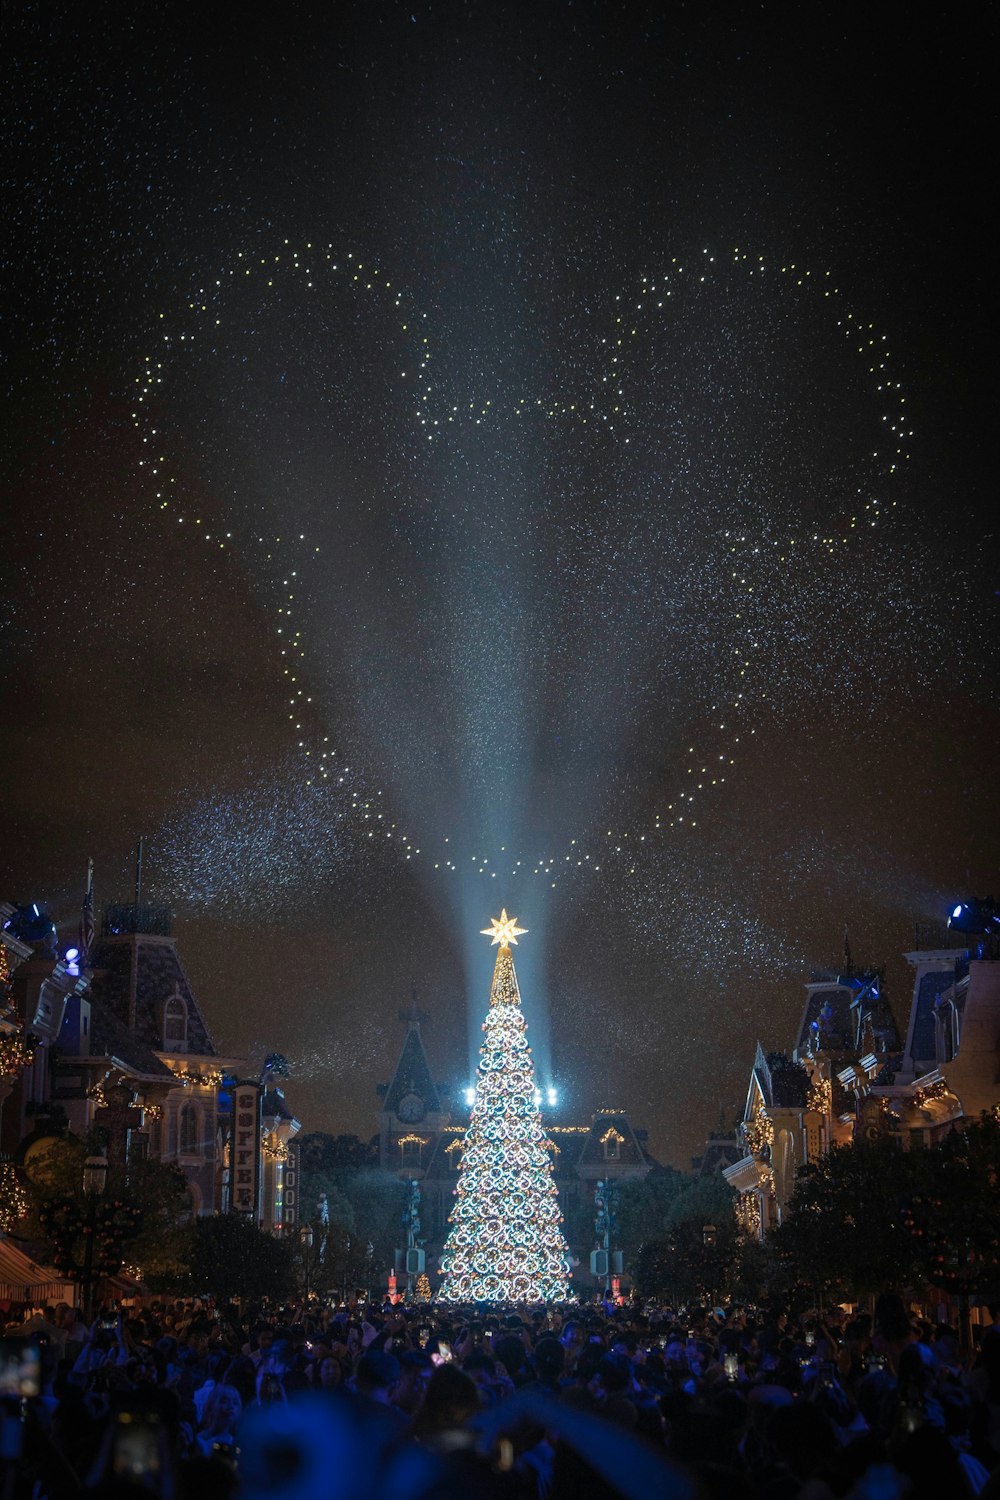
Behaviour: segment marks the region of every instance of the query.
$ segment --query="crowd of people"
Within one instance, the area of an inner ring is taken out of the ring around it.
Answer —
[[[102,1309],[89,1326],[66,1305],[36,1311],[3,1331],[3,1500],[71,1500],[74,1496],[308,1500],[443,1500],[447,1497],[582,1500],[589,1496],[641,1500],[953,1500],[1000,1497],[1000,1325],[986,1328],[975,1351],[963,1352],[954,1327],[915,1320],[899,1297],[884,1295],[870,1314],[815,1310],[792,1317],[783,1309],[612,1306],[462,1309],[438,1305],[242,1308],[199,1299]]]

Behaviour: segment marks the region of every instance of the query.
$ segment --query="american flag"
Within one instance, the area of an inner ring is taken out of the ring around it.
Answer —
[[[79,932],[79,964],[81,968],[88,964],[95,936],[93,896],[93,859],[89,859],[88,864],[87,886],[83,900]]]

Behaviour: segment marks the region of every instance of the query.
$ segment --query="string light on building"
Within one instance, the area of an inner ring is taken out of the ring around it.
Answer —
[[[35,1051],[33,1039],[27,1038],[19,1031],[0,1035],[0,1078],[16,1076],[29,1066],[33,1060]]]
[[[568,1252],[563,1234],[548,1144],[535,1098],[534,1069],[510,946],[525,932],[504,911],[484,932],[498,945],[480,1059],[476,1099],[466,1137],[447,1241],[440,1262],[444,1280],[438,1295],[443,1302],[519,1303],[568,1299],[569,1295]]]
[[[767,1114],[762,1103],[758,1101],[753,1117],[743,1127],[743,1133],[746,1145],[751,1155],[760,1158],[769,1156],[774,1139],[774,1123]]]
[[[16,1170],[8,1158],[2,1158],[0,1162],[0,1232],[9,1233],[21,1218],[27,1213],[29,1205],[28,1195],[20,1181]]]
[[[831,1080],[816,1073],[812,1078],[808,1092],[806,1106],[807,1110],[829,1116],[832,1106],[832,1085]]]
[[[740,1195],[735,1201],[734,1210],[737,1221],[738,1233],[746,1238],[759,1239],[761,1234],[761,1208],[759,1195],[755,1192],[748,1192]]]

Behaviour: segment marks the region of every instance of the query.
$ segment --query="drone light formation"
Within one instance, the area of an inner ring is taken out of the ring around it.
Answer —
[[[708,248],[688,259],[674,257],[658,275],[642,274],[631,291],[611,298],[605,334],[595,339],[591,384],[574,393],[497,391],[454,400],[427,319],[395,281],[368,259],[309,241],[297,250],[287,240],[273,256],[241,253],[213,279],[197,287],[183,315],[160,313],[158,337],[137,377],[132,417],[141,450],[137,463],[157,505],[203,544],[222,551],[240,544],[258,549],[252,565],[272,568],[278,602],[273,605],[286,689],[289,730],[303,763],[306,786],[333,794],[338,812],[358,840],[390,846],[405,863],[420,858],[437,873],[521,883],[530,876],[553,888],[571,876],[588,879],[614,871],[616,878],[634,876],[652,844],[693,831],[725,789],[768,694],[762,687],[760,599],[782,573],[800,580],[877,525],[896,500],[885,496],[900,465],[910,456],[911,426],[903,384],[893,376],[887,338],[849,304],[833,273],[769,261],[739,247],[717,258]],[[323,734],[317,739],[309,721],[316,713],[301,599],[317,588],[322,549],[294,524],[282,535],[259,530],[252,542],[236,542],[244,527],[235,520],[210,528],[184,498],[156,412],[163,382],[183,376],[184,360],[202,352],[209,359],[238,287],[252,289],[260,307],[290,288],[304,300],[349,297],[392,317],[399,340],[398,379],[408,396],[413,431],[426,444],[462,443],[461,432],[505,417],[598,431],[624,455],[636,440],[643,398],[643,350],[684,304],[713,285],[737,290],[775,283],[788,299],[808,299],[830,309],[829,330],[846,341],[878,406],[871,448],[857,458],[871,477],[837,516],[807,529],[775,522],[754,532],[741,525],[718,534],[719,555],[728,557],[733,604],[721,694],[702,706],[715,741],[687,745],[674,789],[644,824],[552,839],[541,850],[481,839],[470,856],[455,829],[428,828],[420,841],[388,812],[389,801]]]

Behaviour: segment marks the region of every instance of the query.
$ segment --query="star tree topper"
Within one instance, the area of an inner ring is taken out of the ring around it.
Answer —
[[[518,936],[526,934],[527,930],[517,927],[515,918],[509,918],[504,907],[499,918],[491,919],[491,927],[481,930],[482,935],[491,937],[493,945],[508,946],[512,944],[516,946]]]

